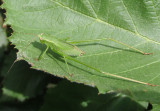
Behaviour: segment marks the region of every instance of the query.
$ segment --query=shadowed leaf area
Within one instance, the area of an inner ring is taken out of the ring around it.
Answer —
[[[21,101],[23,101],[26,99],[32,98],[44,94],[44,91],[48,82],[49,82],[48,75],[43,72],[34,70],[35,69],[30,69],[30,66],[24,61],[19,61],[15,62],[15,63],[12,68],[11,65],[15,59],[16,57],[16,51],[13,50],[13,52],[12,50],[8,56],[7,55],[4,62],[2,66],[3,66],[1,71],[1,75],[3,78],[2,84],[2,88],[3,94],[17,99]],[[8,69],[11,68],[10,70]]]
[[[0,99],[0,111],[38,111],[43,102],[43,96],[45,93],[47,83],[50,82],[50,79],[48,79],[48,75],[44,74],[44,72],[38,71],[35,70],[30,68],[30,64],[29,66],[25,61],[17,61],[9,71],[9,69],[16,58],[16,51],[14,50],[12,50],[7,56],[6,53],[3,61],[1,65],[2,66],[1,68],[0,75],[2,78],[1,84]]]
[[[36,98],[29,100],[24,101],[26,102],[19,102],[14,99],[7,96],[5,96],[3,95],[0,99],[1,99],[0,104],[0,110],[3,111],[38,111],[41,105],[42,105],[42,101],[43,99],[39,97],[40,98]]]
[[[143,111],[146,109],[137,103],[127,96],[126,96],[122,94],[113,93],[103,94],[98,95],[98,91],[94,88],[87,86],[86,86],[79,84],[72,83],[65,81],[63,81],[58,84],[58,85],[48,89],[47,93],[44,100],[44,104],[40,110],[41,111],[54,111],[52,110],[59,111],[74,111],[75,109],[78,111],[120,111]]]

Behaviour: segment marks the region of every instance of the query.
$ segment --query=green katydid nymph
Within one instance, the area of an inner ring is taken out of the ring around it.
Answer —
[[[41,34],[37,36],[40,38],[40,42],[43,44],[47,45],[47,48],[44,52],[40,57],[39,59],[41,59],[43,55],[44,54],[45,54],[49,47],[54,51],[57,51],[70,56],[80,56],[84,54],[85,53],[76,46],[68,43],[64,41],[58,39],[54,37],[51,38],[46,36],[50,36],[49,35]],[[51,39],[49,41],[48,38],[49,38]]]
[[[75,58],[71,57],[74,56],[81,56],[85,53],[76,46],[70,43],[76,43],[89,42],[105,40],[111,40],[117,43],[125,46],[136,51],[142,53],[140,54],[148,55],[152,53],[146,53],[140,50],[123,43],[110,38],[107,38],[92,40],[79,41],[69,42],[60,40],[54,37],[50,37],[50,35],[45,34],[41,34],[37,36],[39,37],[41,43],[46,45],[46,49],[40,56],[38,60],[41,60],[46,53],[49,48],[54,52],[58,54],[59,56],[63,57],[67,67],[68,71],[69,72],[70,72],[69,69],[67,62],[67,59],[75,62],[85,66],[93,70],[106,75],[125,80],[130,81],[141,84],[152,86],[158,86],[160,85],[155,85],[148,83],[136,80],[133,79],[120,76],[108,73],[109,72],[105,72],[99,69],[86,64],[80,61]]]

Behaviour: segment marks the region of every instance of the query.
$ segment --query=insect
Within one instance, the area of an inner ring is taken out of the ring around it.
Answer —
[[[146,53],[140,50],[123,43],[110,38],[107,38],[92,40],[79,41],[75,42],[77,41],[71,42],[66,42],[58,39],[54,37],[52,37],[52,40],[48,40],[49,37],[47,36],[50,36],[45,34],[41,34],[37,36],[40,38],[41,43],[46,45],[47,47],[45,51],[43,52],[39,58],[39,60],[42,58],[49,48],[51,48],[52,51],[63,57],[67,66],[69,72],[69,68],[67,62],[66,58],[67,59],[68,59],[83,65],[87,67],[100,73],[102,73],[109,76],[115,77],[126,80],[142,84],[153,86],[156,86],[148,83],[147,83],[136,80],[129,78],[124,77],[112,74],[102,71],[96,68],[86,64],[72,57],[73,56],[81,56],[85,53],[76,46],[71,44],[72,43],[77,43],[88,42],[97,41],[106,40],[108,39],[125,46],[130,48],[136,51],[142,53],[140,54],[148,55],[153,53]]]
[[[90,42],[96,41],[109,40],[113,41],[119,44],[123,45],[140,53],[144,55],[149,55],[153,53],[146,53],[140,50],[128,45],[118,41],[111,38],[106,38],[91,40],[79,41],[69,42],[58,39],[54,37],[50,37],[50,35],[45,34],[41,33],[43,34],[39,34],[38,36],[40,40],[40,44],[41,43],[46,45],[46,48],[44,52],[39,56],[38,60],[41,60],[48,50],[49,48],[55,53],[64,58],[65,63],[67,67],[69,73],[70,73],[69,68],[67,61],[67,59],[75,62],[85,66],[95,71],[106,75],[125,80],[137,83],[151,86],[158,86],[160,85],[156,85],[144,82],[129,78],[108,73],[109,72],[105,72],[97,68],[93,67],[78,60],[72,57],[73,56],[83,56],[81,55],[85,54],[82,50],[77,47],[78,46],[73,45],[73,43],[77,43]]]

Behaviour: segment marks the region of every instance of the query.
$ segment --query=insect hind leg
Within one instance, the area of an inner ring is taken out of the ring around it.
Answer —
[[[111,38],[101,38],[99,39],[89,40],[75,41],[69,41],[69,43],[76,44],[76,43],[80,43],[93,42],[97,41],[110,40],[116,43],[124,46],[129,48],[130,49],[131,49],[140,53],[144,55],[149,55],[154,53],[147,53],[143,51],[131,46],[124,43]]]

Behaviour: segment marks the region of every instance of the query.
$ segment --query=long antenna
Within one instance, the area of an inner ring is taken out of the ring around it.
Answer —
[[[7,74],[8,74],[14,65],[18,60],[17,58],[12,64],[7,72]]]
[[[36,37],[32,39],[22,51],[23,52],[20,52],[20,56],[22,57],[21,53],[23,53],[24,50],[36,39]],[[8,74],[16,62],[20,60],[16,59],[12,64],[7,72],[7,74]],[[32,35],[34,35],[33,33]],[[15,31],[15,33],[16,33],[16,32]]]

